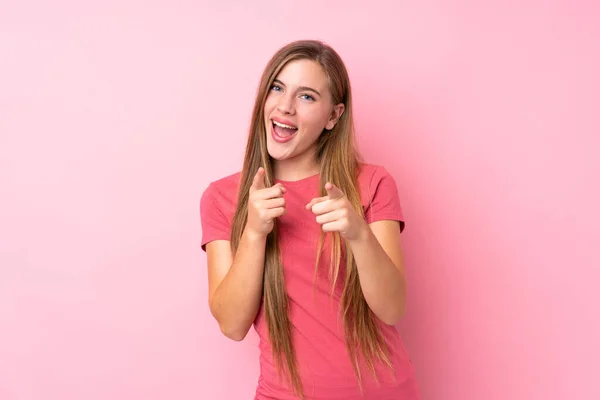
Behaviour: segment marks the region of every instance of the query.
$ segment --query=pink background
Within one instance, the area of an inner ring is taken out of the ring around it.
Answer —
[[[397,180],[407,220],[404,242],[410,288],[408,315],[400,327],[418,373],[424,399],[599,399],[599,214],[600,7],[592,1],[444,1],[294,2],[241,1],[222,4],[167,0],[84,2],[2,1],[0,5],[0,400],[251,399],[258,374],[256,338],[253,332],[241,344],[224,339],[208,311],[205,260],[200,248],[199,197],[209,181],[237,171],[241,164],[254,93],[263,67],[276,48],[298,38],[322,38],[337,49],[347,64],[353,84],[359,140],[367,160],[385,165]]]

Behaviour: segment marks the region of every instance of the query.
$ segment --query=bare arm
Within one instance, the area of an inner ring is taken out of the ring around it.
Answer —
[[[395,325],[404,315],[406,308],[406,285],[402,250],[400,244],[400,227],[397,221],[386,220],[370,223],[360,236],[353,240],[349,240],[349,245],[356,261],[362,291],[369,306],[378,318],[390,325]]]
[[[339,232],[348,242],[349,249],[352,253],[356,262],[361,288],[366,301],[369,307],[379,319],[390,325],[394,325],[404,316],[406,305],[406,285],[404,272],[403,257],[400,245],[400,224],[393,220],[382,220],[368,224],[364,218],[355,211],[343,192],[328,181],[325,186],[327,196],[312,199],[306,206],[316,215],[316,222],[322,225],[323,232]]]
[[[257,315],[262,297],[264,265],[266,240],[274,225],[273,219],[285,214],[285,201],[282,196],[286,190],[279,184],[269,188],[264,187],[264,169],[260,168],[256,174],[250,192],[248,204],[248,220],[236,252],[232,254],[230,242],[225,240],[215,240],[206,245],[207,254],[209,289],[209,304],[211,312],[219,324],[221,331],[228,337],[234,340],[239,341],[244,339]]]
[[[257,314],[261,302],[266,237],[255,236],[245,231],[242,236],[238,249],[233,258],[229,241],[219,240],[208,243],[206,247],[208,260],[209,282],[209,303],[211,312],[219,323],[222,333],[232,339],[238,341],[244,339],[252,324]]]

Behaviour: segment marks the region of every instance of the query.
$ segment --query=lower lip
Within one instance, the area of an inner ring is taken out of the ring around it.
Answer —
[[[278,136],[274,129],[272,123],[271,128],[271,133],[274,140],[279,143],[285,143],[289,141],[294,138],[297,133],[297,131],[293,134],[289,136],[285,137]]]

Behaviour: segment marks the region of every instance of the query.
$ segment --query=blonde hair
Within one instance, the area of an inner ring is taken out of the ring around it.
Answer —
[[[356,211],[364,217],[357,180],[361,159],[356,147],[351,102],[351,91],[348,73],[339,55],[329,46],[319,41],[305,40],[291,43],[280,49],[269,61],[262,75],[254,106],[241,176],[237,207],[233,219],[231,235],[231,246],[235,254],[247,221],[247,205],[253,177],[259,167],[264,166],[266,187],[274,185],[273,164],[267,150],[266,129],[264,119],[264,108],[266,99],[274,80],[286,64],[292,61],[306,59],[315,61],[320,64],[328,78],[333,104],[344,103],[345,110],[333,129],[322,133],[317,142],[317,157],[320,167],[320,185],[319,196],[326,196],[325,183],[331,182],[343,191]],[[263,305],[273,353],[280,376],[284,370],[295,394],[303,397],[303,389],[298,371],[295,352],[291,338],[291,326],[288,314],[288,297],[285,289],[283,272],[277,238],[277,223],[272,232],[268,235],[266,244],[263,289]],[[367,304],[361,289],[356,264],[351,252],[346,253],[346,267],[340,309],[343,320],[346,345],[359,384],[362,391],[362,382],[358,356],[363,357],[376,380],[374,360],[382,361],[392,369],[387,346],[381,334],[374,315]],[[339,274],[343,248],[348,246],[337,232],[332,232],[331,237],[330,273],[332,293]],[[315,279],[325,235],[321,232],[317,253],[317,260],[315,268]]]

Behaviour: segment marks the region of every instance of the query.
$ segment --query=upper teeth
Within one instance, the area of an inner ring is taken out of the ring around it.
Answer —
[[[280,127],[288,129],[296,129],[296,127],[283,124],[276,121],[273,121],[274,124]]]

